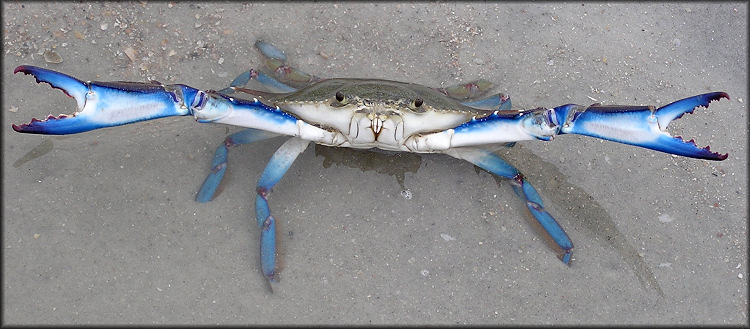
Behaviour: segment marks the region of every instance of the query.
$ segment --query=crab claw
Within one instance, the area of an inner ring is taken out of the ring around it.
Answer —
[[[15,69],[14,74],[20,72],[32,75],[36,78],[37,83],[44,82],[49,84],[54,88],[59,89],[76,100],[78,109],[74,114],[68,115],[62,114],[56,117],[51,115],[44,120],[32,119],[30,123],[12,126],[15,131],[26,133],[59,135],[79,133],[96,129],[115,126],[163,117],[185,115],[189,114],[188,107],[184,106],[184,96],[193,96],[196,91],[192,88],[181,85],[171,85],[167,86],[156,83],[116,82],[85,82],[62,73],[33,66],[20,66]]]
[[[685,141],[679,136],[673,137],[665,130],[669,123],[687,113],[692,113],[696,107],[708,107],[710,102],[724,98],[729,99],[728,93],[720,92],[713,92],[683,99],[654,110],[653,106],[624,106],[618,105],[608,106],[594,105],[587,107],[572,104],[558,107],[553,110],[557,118],[566,118],[560,129],[560,133],[579,134],[646,148],[672,154],[694,158],[713,160],[723,160],[727,158],[728,153],[723,154],[712,152],[708,146],[701,148],[697,146],[694,140]]]

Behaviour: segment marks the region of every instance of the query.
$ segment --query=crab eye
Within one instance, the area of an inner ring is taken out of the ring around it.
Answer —
[[[344,102],[345,98],[344,94],[340,91],[337,91],[335,95],[336,100],[339,102]]]
[[[423,99],[419,98],[416,98],[413,102],[413,106],[415,107],[419,107],[423,105]]]

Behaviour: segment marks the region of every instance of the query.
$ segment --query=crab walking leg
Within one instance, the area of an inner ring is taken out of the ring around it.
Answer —
[[[225,174],[227,167],[228,149],[233,146],[246,144],[279,136],[278,134],[256,129],[249,128],[233,134],[227,137],[223,143],[217,149],[214,155],[210,171],[200,189],[196,197],[196,201],[201,203],[211,201],[215,193]]]
[[[498,176],[510,179],[513,185],[514,191],[523,199],[532,215],[558,247],[560,252],[558,256],[564,264],[569,264],[571,259],[573,246],[571,241],[563,229],[557,222],[544,208],[542,200],[538,193],[534,188],[517,169],[492,152],[483,149],[467,148],[459,148],[445,151],[444,153],[469,162]]]
[[[230,84],[230,86],[219,91],[219,93],[228,94],[234,93],[236,89],[244,87],[251,79],[255,79],[264,86],[274,91],[284,93],[298,90],[281,82],[255,69],[250,70],[245,72],[236,77]]]
[[[237,76],[230,84],[230,86],[219,91],[220,93],[229,94],[235,92],[236,88],[243,88],[251,79],[255,79],[264,86],[276,92],[295,92],[297,89],[279,81],[275,78],[271,77],[256,69],[252,69]],[[284,75],[285,70],[297,70],[286,66],[286,55],[279,49],[272,45],[258,39],[255,44],[256,48],[266,60],[266,64],[278,75]],[[299,71],[303,75],[302,79],[309,83],[312,76],[303,72]]]
[[[486,98],[474,101],[466,102],[462,102],[461,104],[472,107],[477,108],[488,110],[495,110],[506,111],[511,110],[512,106],[510,97],[502,93],[499,93]]]
[[[276,268],[276,229],[275,220],[268,205],[267,198],[271,190],[280,180],[298,156],[307,148],[309,141],[294,137],[283,144],[274,154],[262,174],[258,182],[257,188],[256,205],[256,216],[261,232],[260,245],[261,267],[264,275],[268,280],[272,288],[274,283],[278,282],[278,272]]]
[[[269,43],[259,40],[255,42],[255,47],[264,58],[267,67],[272,71],[278,80],[283,81],[283,84],[289,85],[295,87],[303,87],[320,80],[320,78],[288,65],[286,61],[287,59],[286,55],[281,50]]]
[[[459,100],[464,100],[476,98],[495,86],[495,84],[489,81],[482,79],[466,83],[462,83],[444,88],[432,88],[454,99]]]

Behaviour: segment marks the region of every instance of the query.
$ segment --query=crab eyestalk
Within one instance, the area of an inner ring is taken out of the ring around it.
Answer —
[[[651,106],[622,106],[618,105],[608,106],[594,105],[587,107],[571,104],[558,107],[554,109],[557,117],[565,120],[560,129],[560,134],[577,134],[600,138],[630,145],[638,146],[658,151],[687,157],[720,161],[728,158],[728,153],[722,154],[711,151],[709,146],[702,148],[698,147],[694,140],[685,141],[679,136],[673,137],[665,131],[669,123],[687,113],[692,113],[698,107],[708,107],[710,102],[724,98],[729,99],[728,94],[723,92],[713,92],[683,99],[656,109]]]
[[[52,115],[43,120],[32,119],[30,123],[12,126],[15,131],[26,133],[57,135],[78,133],[101,128],[117,126],[135,122],[154,119],[163,117],[189,115],[190,111],[185,104],[185,99],[194,99],[198,90],[182,85],[162,85],[158,83],[118,82],[101,82],[83,81],[59,72],[32,66],[18,66],[14,72],[33,75],[38,83],[43,82],[47,83],[54,88],[62,90],[66,95],[75,99],[77,103],[77,111],[71,115],[62,114],[56,117]]]

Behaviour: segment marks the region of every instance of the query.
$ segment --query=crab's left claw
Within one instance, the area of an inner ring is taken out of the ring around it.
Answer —
[[[656,109],[651,106],[622,106],[618,105],[610,106],[593,105],[588,107],[577,105],[566,105],[555,108],[554,113],[561,122],[560,133],[576,134],[585,135],[687,157],[712,160],[723,160],[727,158],[728,153],[723,154],[712,152],[708,146],[701,148],[697,146],[694,140],[685,141],[679,136],[673,137],[664,130],[670,122],[681,117],[684,113],[692,113],[696,107],[708,107],[710,102],[724,98],[729,99],[728,93],[720,92],[714,92],[686,98]]]
[[[78,108],[74,114],[68,115],[62,114],[56,117],[51,115],[44,120],[32,119],[30,123],[12,126],[15,131],[26,133],[58,135],[78,133],[106,127],[111,127],[139,121],[147,120],[170,116],[189,115],[189,109],[184,103],[184,99],[194,99],[198,90],[182,85],[163,85],[156,83],[116,82],[101,82],[83,81],[59,72],[32,66],[20,66],[15,69],[14,73],[20,72],[34,76],[38,83],[43,82],[50,84],[54,88],[59,89],[76,100]]]

